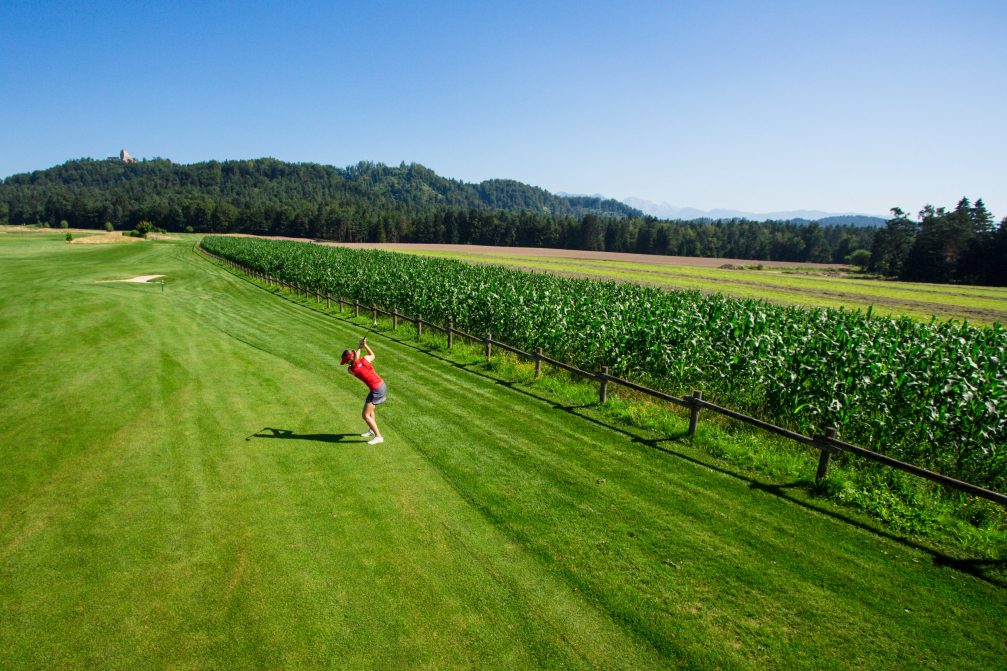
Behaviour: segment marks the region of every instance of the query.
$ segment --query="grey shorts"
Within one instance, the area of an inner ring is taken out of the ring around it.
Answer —
[[[375,405],[375,406],[385,402],[387,394],[387,388],[385,383],[382,383],[377,389],[370,392],[367,397],[365,403],[369,403]]]

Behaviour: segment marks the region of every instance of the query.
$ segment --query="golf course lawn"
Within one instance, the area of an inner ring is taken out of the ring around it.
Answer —
[[[367,446],[360,411],[367,389],[338,366],[340,353],[368,333],[362,327],[266,291],[195,254],[192,239],[120,245],[67,245],[59,234],[1,233],[0,252],[0,669],[308,668],[387,669],[517,668],[1002,669],[1007,652],[1005,587],[935,561],[932,553],[817,505],[783,495],[786,483],[760,481],[717,466],[686,440],[641,436],[587,418],[520,385],[508,385],[403,338],[370,333],[376,368],[389,384],[389,401],[376,412],[386,443]],[[165,285],[98,281],[163,274]]]

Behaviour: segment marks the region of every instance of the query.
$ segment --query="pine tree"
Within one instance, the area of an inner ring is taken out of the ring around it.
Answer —
[[[986,208],[982,198],[978,198],[969,212],[969,218],[974,232],[979,235],[986,234],[992,234],[994,231],[994,220],[992,215]]]
[[[891,209],[893,217],[886,222],[886,227],[876,232],[871,251],[870,269],[888,277],[902,277],[905,263],[913,246],[918,230],[917,226],[906,214],[901,208],[895,207]]]

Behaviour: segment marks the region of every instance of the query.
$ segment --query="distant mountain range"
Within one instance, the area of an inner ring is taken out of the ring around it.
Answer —
[[[884,226],[887,220],[882,217],[857,213],[831,213],[813,210],[799,210],[757,213],[725,209],[703,210],[692,208],[674,206],[667,203],[658,204],[641,198],[627,197],[622,202],[629,206],[661,219],[682,220],[711,219],[711,220],[740,218],[758,221],[770,220],[815,221],[825,225]]]

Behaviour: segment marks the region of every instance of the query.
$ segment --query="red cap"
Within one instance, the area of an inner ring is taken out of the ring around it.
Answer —
[[[352,361],[355,357],[354,356],[354,352],[350,351],[343,355],[341,361],[341,365],[345,365]]]

